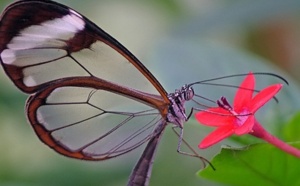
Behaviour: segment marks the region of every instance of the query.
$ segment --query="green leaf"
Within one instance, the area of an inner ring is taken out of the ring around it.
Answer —
[[[300,112],[296,114],[295,114],[293,118],[284,126],[283,131],[283,138],[287,141],[300,141]]]
[[[269,144],[254,144],[256,145],[251,145],[243,149],[223,148],[219,154],[214,157],[211,163],[215,166],[216,170],[214,172],[210,166],[198,172],[198,175],[204,178],[211,180],[228,184],[234,186],[243,186],[264,185],[262,186],[286,185],[293,186],[300,185],[300,179],[299,175],[300,169],[300,163],[299,159],[282,151],[275,147]],[[300,147],[300,143],[294,143],[293,146]]]

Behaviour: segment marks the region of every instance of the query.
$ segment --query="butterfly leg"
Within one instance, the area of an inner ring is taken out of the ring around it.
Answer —
[[[179,128],[178,126],[173,126],[172,129],[179,138],[178,140],[177,151],[180,154],[189,156],[199,158],[202,162],[204,168],[206,165],[206,163],[210,165],[208,166],[211,166],[214,171],[215,169],[213,165],[212,165],[210,161],[203,157],[198,154],[193,148],[193,147],[190,146],[188,142],[185,142],[187,141],[183,139],[183,128],[180,128],[180,132],[180,133],[177,132],[175,128]],[[189,153],[187,152],[181,151],[181,147],[182,141],[192,152],[193,153]]]
[[[192,107],[190,112],[187,117],[187,122],[189,120],[192,115],[194,111],[194,107]]]

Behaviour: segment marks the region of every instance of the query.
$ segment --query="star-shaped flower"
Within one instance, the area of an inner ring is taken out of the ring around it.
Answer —
[[[240,86],[236,93],[232,107],[224,97],[217,101],[218,107],[209,108],[207,110],[196,113],[196,119],[204,125],[216,127],[218,128],[204,138],[200,144],[199,143],[199,148],[206,148],[217,143],[226,138],[234,134],[238,135],[249,134],[255,133],[254,128],[258,128],[254,125],[260,124],[256,120],[254,115],[256,111],[273,98],[276,93],[282,88],[282,84],[276,84],[269,86],[258,92],[253,98],[253,94],[255,85],[255,79],[254,75],[250,72]]]

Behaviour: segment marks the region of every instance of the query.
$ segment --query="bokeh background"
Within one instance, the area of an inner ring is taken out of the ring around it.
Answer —
[[[266,110],[261,114],[260,118],[269,130],[277,134],[281,127],[274,127],[275,125],[288,120],[300,107],[299,91],[300,77],[300,21],[300,0],[262,0],[258,1],[244,0],[155,0],[149,1],[127,0],[63,0],[59,1],[73,8],[89,18],[103,29],[109,33],[125,46],[143,62],[170,93],[184,84],[209,78],[238,73],[246,73],[250,71],[271,72],[281,75],[290,82],[278,96],[280,104],[271,103]],[[0,80],[0,185],[9,186],[63,186],[67,185],[86,186],[107,185],[114,186],[125,185],[129,175],[143,148],[134,151],[129,154],[110,160],[102,162],[93,162],[79,161],[64,157],[56,153],[40,142],[27,122],[24,113],[24,104],[27,96],[19,92],[8,79],[1,68]],[[208,181],[196,176],[196,172],[202,167],[201,162],[197,159],[180,155],[176,152],[177,142],[177,137],[168,126],[159,148],[155,161],[150,185],[208,185],[217,186],[222,184]],[[193,119],[185,125],[185,139],[196,148],[199,142],[210,130],[199,125]],[[200,154],[209,159],[219,150],[220,145],[206,150],[199,150]],[[198,87],[197,93],[210,95],[227,91],[219,86],[218,91],[210,92],[209,88]],[[262,77],[259,81],[263,86],[279,80],[268,77]],[[0,10],[13,1],[6,0],[0,0]],[[234,79],[230,83],[238,85],[240,80]],[[235,145],[228,140],[221,143]]]

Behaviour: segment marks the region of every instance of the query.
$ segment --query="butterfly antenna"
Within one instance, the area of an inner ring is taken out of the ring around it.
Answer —
[[[241,74],[236,74],[224,76],[219,77],[215,78],[208,79],[200,81],[199,81],[189,84],[191,87],[191,85],[200,84],[204,84],[205,82],[209,82],[217,80],[230,78],[235,77],[246,76],[249,74],[247,73],[243,73]],[[277,78],[281,80],[286,84],[289,85],[288,81],[284,78],[281,76],[277,74],[265,72],[254,72],[251,74],[258,75],[263,75],[272,76]]]

